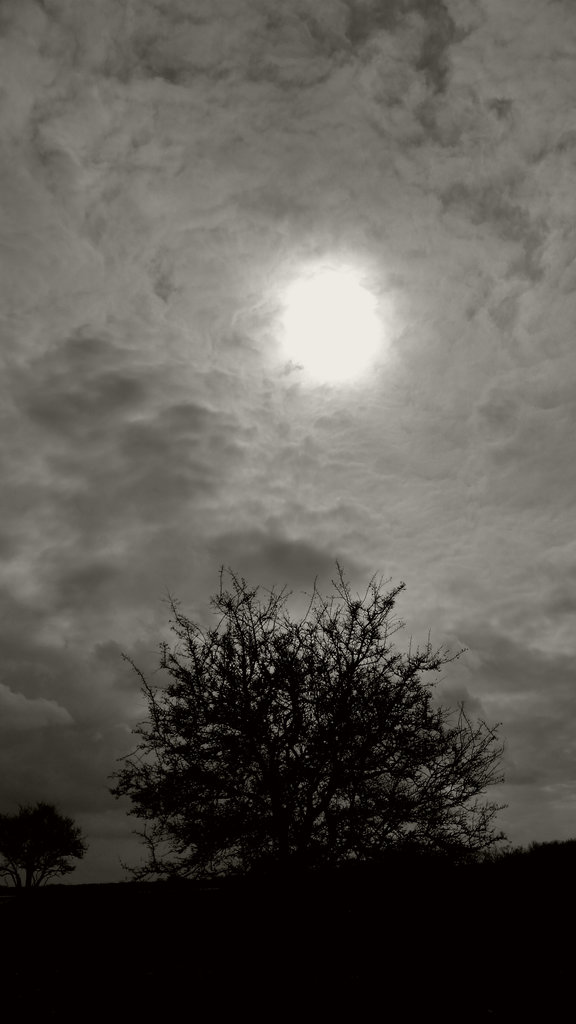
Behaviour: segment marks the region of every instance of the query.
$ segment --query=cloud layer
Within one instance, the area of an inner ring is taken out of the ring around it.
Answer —
[[[345,0],[99,0],[5,0],[0,11],[1,303],[3,354],[0,455],[3,512],[0,526],[3,729],[15,740],[3,748],[2,804],[53,798],[90,824],[96,850],[81,877],[116,877],[113,850],[132,825],[107,795],[107,775],[130,745],[130,729],[144,709],[122,650],[151,672],[167,623],[165,591],[178,595],[190,614],[203,616],[222,562],[260,583],[310,587],[316,574],[326,583],[337,557],[360,588],[375,570],[409,585],[401,612],[412,632],[471,649],[450,671],[446,694],[465,694],[508,735],[510,833],[522,840],[571,836],[576,778],[569,736],[574,717],[570,694],[576,559],[573,525],[574,348],[576,232],[571,211],[576,147],[573,89],[576,19],[570,4],[537,0]],[[388,335],[370,380],[340,388],[316,386],[283,360],[278,328],[283,291],[309,263],[325,260],[354,264],[377,296]]]

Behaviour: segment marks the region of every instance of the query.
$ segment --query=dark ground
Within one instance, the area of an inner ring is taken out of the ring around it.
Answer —
[[[562,1020],[571,1004],[573,896],[565,879],[522,878],[484,873],[440,872],[419,882],[402,878],[299,882],[289,886],[262,883],[259,887],[233,884],[212,889],[183,884],[122,884],[107,886],[52,886],[0,901],[2,1000],[5,1020],[146,1021],[216,1021],[248,1016],[250,1020],[294,1019],[371,1021],[489,1021]]]

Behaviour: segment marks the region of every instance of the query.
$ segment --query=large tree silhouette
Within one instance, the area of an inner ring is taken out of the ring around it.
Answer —
[[[503,780],[497,771],[503,748],[497,744],[496,728],[469,719],[463,706],[454,711],[437,705],[425,673],[435,673],[459,656],[430,646],[399,654],[390,639],[404,624],[393,617],[395,601],[405,584],[387,590],[374,576],[363,596],[355,596],[339,566],[333,594],[324,598],[315,587],[305,616],[293,619],[288,609],[289,593],[250,588],[245,580],[230,572],[230,590],[222,572],[219,591],[210,601],[219,621],[208,630],[188,619],[173,600],[171,627],[177,638],[176,646],[161,645],[161,666],[171,677],[166,686],[152,687],[136,666],[147,702],[148,719],[135,730],[140,742],[114,775],[113,795],[130,797],[131,813],[143,819],[148,859],[134,874],[199,876],[249,870],[267,864],[283,869],[339,864],[352,859],[371,860],[390,850],[427,850],[460,858],[485,850],[504,837],[492,827],[499,805],[480,799],[487,787]]]
[[[21,806],[17,814],[0,814],[0,877],[6,877],[18,888],[28,888],[44,884],[51,878],[72,872],[76,867],[70,860],[83,858],[87,848],[80,831],[71,818],[61,815],[53,805],[38,801],[36,805]]]

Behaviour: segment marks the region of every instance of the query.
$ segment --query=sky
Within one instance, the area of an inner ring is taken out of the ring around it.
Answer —
[[[502,727],[505,781],[491,797],[508,805],[497,821],[515,844],[576,837],[576,563],[574,438],[576,406],[576,222],[574,216],[576,7],[568,0],[63,0],[3,0],[0,4],[0,508],[0,810],[44,799],[74,818],[86,834],[90,850],[70,882],[120,881],[144,853],[131,831],[139,825],[109,793],[110,775],[136,743],[131,732],[147,710],[126,654],[156,683],[160,642],[169,636],[168,592],[190,617],[206,623],[221,564],[241,573],[254,585],[327,590],[338,559],[354,587],[363,590],[373,573],[407,586],[395,609],[407,625],[394,639],[401,649],[413,639],[468,651],[443,671],[438,697]],[[282,320],[288,290],[315,266],[351,269],[372,295],[381,327],[379,348],[365,374],[335,383],[319,379],[286,356]]]

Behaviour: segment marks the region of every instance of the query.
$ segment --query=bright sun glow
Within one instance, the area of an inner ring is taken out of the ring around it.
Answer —
[[[303,367],[309,375],[320,381],[333,382],[350,380],[365,372],[372,362],[380,346],[381,328],[374,296],[356,280],[353,273],[342,270],[324,269],[296,282],[288,289],[283,323],[285,352],[290,359]]]

